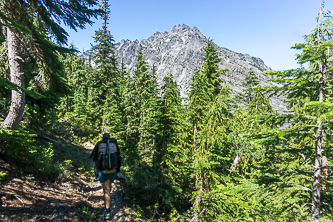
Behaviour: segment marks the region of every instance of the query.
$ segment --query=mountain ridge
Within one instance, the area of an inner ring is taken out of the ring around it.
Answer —
[[[186,97],[190,91],[191,81],[196,69],[202,65],[202,58],[205,54],[203,49],[206,45],[209,39],[203,35],[197,27],[191,28],[185,24],[181,25],[174,25],[171,32],[156,32],[148,38],[141,41],[136,40],[132,41],[123,39],[114,44],[115,54],[119,62],[123,60],[129,72],[133,74],[136,62],[137,48],[141,45],[145,60],[151,68],[154,64],[157,69],[157,80],[159,84],[167,73],[171,73],[180,88],[181,96]],[[266,86],[273,85],[266,80],[270,77],[263,72],[273,70],[266,65],[262,59],[245,54],[235,52],[229,49],[219,46],[215,44],[218,56],[223,59],[219,64],[219,69],[228,69],[223,79],[230,83],[230,88],[235,92],[239,92],[243,90],[242,82],[244,82],[245,76],[250,70],[254,71],[259,80],[261,85]],[[277,109],[284,109],[281,98],[272,97],[272,105]]]

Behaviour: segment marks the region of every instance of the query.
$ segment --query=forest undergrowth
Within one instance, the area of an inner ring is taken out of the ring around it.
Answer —
[[[104,203],[102,197],[102,189],[99,181],[94,178],[92,163],[89,157],[90,153],[94,146],[86,139],[82,138],[82,133],[74,129],[63,122],[60,128],[55,129],[52,133],[37,133],[27,132],[23,129],[15,135],[7,135],[6,141],[24,145],[30,147],[30,152],[23,153],[16,152],[20,149],[9,152],[2,152],[0,158],[0,221],[97,221],[102,220],[102,215]],[[128,202],[124,201],[124,181],[116,181],[112,184],[111,198],[113,221],[130,221],[133,214]],[[16,137],[30,138],[30,141],[18,141]],[[3,133],[1,140],[5,138]]]

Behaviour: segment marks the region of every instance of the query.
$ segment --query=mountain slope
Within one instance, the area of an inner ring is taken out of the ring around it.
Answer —
[[[146,60],[151,68],[154,64],[157,68],[158,82],[161,82],[164,77],[167,73],[172,73],[180,88],[182,97],[186,97],[190,90],[191,80],[197,68],[201,66],[202,62],[201,58],[205,55],[203,50],[208,40],[196,27],[191,28],[184,24],[174,26],[171,32],[165,32],[163,33],[157,32],[152,36],[145,40],[139,41],[122,40],[118,43],[114,45],[116,55],[119,60],[123,59],[130,73],[133,73],[136,61],[136,55],[139,44],[141,45]],[[271,84],[265,80],[269,77],[262,72],[272,70],[259,58],[253,57],[247,54],[241,54],[219,46],[216,46],[219,55],[222,59],[219,65],[221,69],[228,69],[225,80],[230,83],[230,87],[237,92],[243,90],[242,83],[247,73],[252,69],[259,78],[262,85],[267,86]],[[277,109],[284,109],[281,99],[274,97],[271,104]]]

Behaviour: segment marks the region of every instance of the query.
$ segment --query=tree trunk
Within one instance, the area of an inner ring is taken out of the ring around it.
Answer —
[[[201,170],[199,181],[198,180],[199,186],[198,195],[194,203],[195,208],[199,209],[199,204],[200,204],[202,199],[202,195],[204,191],[204,178],[205,174],[203,170]]]
[[[8,55],[8,60],[11,79],[11,82],[22,88],[25,88],[24,81],[24,72],[22,71],[21,64],[22,60],[19,55],[20,50],[20,43],[18,33],[7,28],[7,33]],[[22,118],[24,112],[25,102],[25,94],[22,90],[18,89],[11,91],[11,105],[9,111],[5,120],[1,127],[7,129],[15,129],[19,124]]]
[[[229,170],[229,172],[228,176],[230,177],[232,172],[236,169],[237,165],[240,160],[240,157],[237,153],[236,155],[231,166]]]
[[[320,222],[320,204],[321,206],[320,197],[321,181],[322,159],[322,152],[324,140],[323,135],[323,123],[321,120],[317,125],[316,141],[315,143],[316,149],[315,160],[314,171],[313,180],[312,201],[312,205],[311,222]],[[319,101],[320,103],[324,102],[324,98],[325,94],[324,91],[325,87],[324,82],[325,84],[325,76],[327,65],[327,61],[325,60],[321,70],[321,77],[319,93]]]
[[[197,147],[197,140],[196,135],[197,137],[196,133],[197,135],[197,123],[196,114],[194,115],[193,126],[193,161],[196,159],[194,159]],[[195,184],[199,183],[198,182],[199,176],[200,175],[196,174],[196,179]]]
[[[316,138],[316,152],[314,170],[313,182],[312,199],[312,210],[311,221],[314,222],[319,222],[320,220],[320,199],[321,179],[322,152],[323,140],[322,135],[323,131],[322,126],[322,122],[320,122],[318,126],[318,128]]]

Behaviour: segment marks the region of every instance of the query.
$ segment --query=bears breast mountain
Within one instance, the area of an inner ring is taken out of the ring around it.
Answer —
[[[196,69],[202,66],[202,58],[205,54],[203,49],[209,40],[195,27],[191,28],[184,24],[174,26],[171,32],[165,32],[163,33],[157,32],[152,36],[145,40],[139,41],[122,40],[118,43],[114,44],[115,54],[119,62],[123,59],[129,72],[133,73],[135,68],[137,51],[140,44],[146,61],[151,69],[154,64],[157,69],[157,80],[159,84],[167,73],[171,73],[179,86],[182,97],[186,97],[190,91],[191,81]],[[219,64],[220,69],[227,69],[226,75],[222,78],[230,84],[230,88],[235,92],[239,92],[243,89],[242,82],[244,82],[245,76],[250,70],[254,71],[257,76],[260,80],[260,84],[264,86],[268,86],[272,84],[266,80],[270,77],[263,72],[271,70],[260,58],[253,57],[247,54],[238,53],[216,45],[217,53],[222,60]],[[280,98],[272,97],[272,106],[278,110],[285,110],[284,106]],[[88,51],[82,54],[83,58],[88,60],[88,56],[92,53]]]

